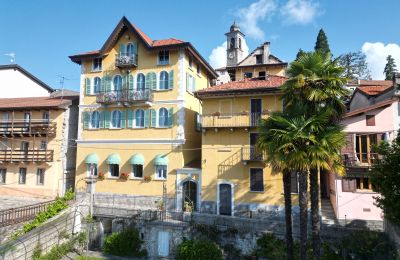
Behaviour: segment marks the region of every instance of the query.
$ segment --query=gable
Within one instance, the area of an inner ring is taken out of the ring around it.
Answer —
[[[352,111],[356,109],[369,106],[371,102],[367,96],[359,91],[356,90],[353,95],[350,102],[350,111]]]

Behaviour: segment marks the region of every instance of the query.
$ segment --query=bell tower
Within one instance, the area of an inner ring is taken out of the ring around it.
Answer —
[[[243,55],[243,44],[245,44],[245,35],[240,31],[240,27],[235,22],[230,26],[230,31],[225,34],[227,37],[227,67],[234,66],[235,66],[244,58]]]

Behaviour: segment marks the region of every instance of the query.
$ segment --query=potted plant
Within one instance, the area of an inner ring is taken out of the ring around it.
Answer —
[[[128,180],[129,176],[129,173],[123,172],[125,173],[121,173],[120,178],[123,180]]]
[[[215,112],[214,111],[213,116],[220,116],[221,115],[219,111]]]
[[[98,179],[100,180],[104,180],[105,178],[105,173],[101,172],[99,173],[98,174]]]
[[[248,111],[244,110],[239,113],[241,115],[248,115]]]
[[[144,176],[144,181],[148,182],[151,181],[152,177],[151,179],[151,176]]]

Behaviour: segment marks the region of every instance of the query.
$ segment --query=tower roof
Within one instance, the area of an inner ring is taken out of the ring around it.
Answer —
[[[240,28],[237,24],[235,20],[234,22],[231,26],[230,28],[230,32],[236,31],[240,31]]]

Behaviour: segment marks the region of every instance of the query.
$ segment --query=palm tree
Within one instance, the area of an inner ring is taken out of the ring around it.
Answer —
[[[316,52],[304,54],[291,64],[288,70],[289,80],[284,84],[283,88],[285,104],[285,109],[292,110],[300,103],[306,108],[304,114],[307,119],[316,114],[327,113],[329,116],[326,127],[333,126],[336,134],[340,135],[341,129],[334,127],[346,110],[343,100],[350,93],[342,87],[348,80],[340,76],[343,75],[343,68],[338,65],[336,60],[332,61],[329,56]],[[310,174],[310,183],[311,205],[313,251],[316,259],[320,259],[320,235],[319,206],[319,191],[318,174],[321,168],[327,169],[327,165],[331,164],[329,168],[334,168],[341,171],[340,152],[343,143],[334,143],[338,146],[326,147],[324,148],[329,155],[323,163],[320,159],[311,163]],[[324,129],[320,129],[321,133],[317,135],[322,139]],[[331,138],[333,133],[329,133]]]

